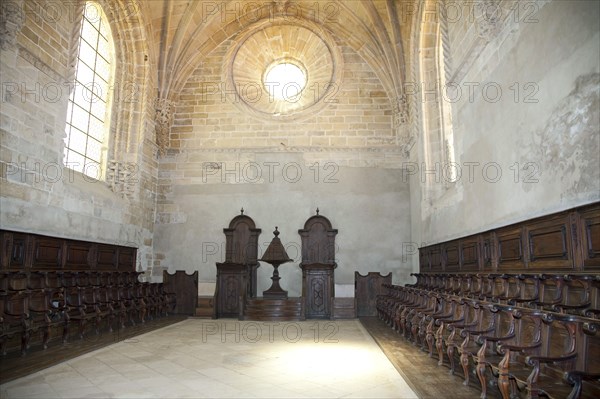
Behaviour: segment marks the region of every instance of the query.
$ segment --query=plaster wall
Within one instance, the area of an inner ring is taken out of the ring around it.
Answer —
[[[422,187],[412,193],[414,215],[420,215],[420,226],[413,229],[413,239],[421,244],[430,244],[600,200],[600,109],[599,105],[600,69],[600,36],[599,3],[586,1],[532,2],[536,6],[526,20],[523,8],[519,18],[505,13],[496,33],[488,40],[478,36],[475,21],[448,23],[452,81],[457,82],[459,92],[451,94],[456,158],[461,173],[456,182],[448,184],[443,165],[424,165],[422,155],[410,154],[420,173],[411,176],[413,187]],[[439,195],[429,195],[426,185],[427,180],[431,186],[446,185]],[[466,54],[465,46],[474,48],[476,58]]]

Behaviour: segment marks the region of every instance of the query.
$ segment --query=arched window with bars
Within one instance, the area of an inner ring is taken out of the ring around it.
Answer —
[[[64,165],[92,178],[102,180],[105,174],[112,100],[112,89],[114,76],[114,43],[107,17],[99,3],[89,1],[85,3],[79,38],[75,80],[68,104],[65,133]]]

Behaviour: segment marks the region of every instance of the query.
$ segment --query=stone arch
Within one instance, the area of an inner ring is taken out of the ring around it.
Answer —
[[[444,6],[446,1],[427,0],[414,2],[416,11],[412,20],[411,55],[413,60],[411,74],[413,99],[412,104],[413,111],[412,129],[415,136],[419,138],[421,145],[421,157],[427,170],[436,170],[436,174],[427,177],[423,183],[425,198],[437,197],[453,179],[451,166],[455,161],[451,103],[454,99],[447,92],[454,85],[448,81],[450,76],[450,53],[448,43],[448,28]]]
[[[140,18],[139,8],[136,2],[124,0],[92,0],[102,8],[109,22],[113,38],[115,63],[112,93],[112,105],[109,132],[106,172],[106,181],[114,191],[129,197],[134,193],[135,186],[126,184],[119,177],[119,171],[125,163],[140,165],[141,146],[144,141],[146,132],[153,130],[144,129],[144,118],[148,110],[149,90],[154,86],[151,81],[150,64],[148,60],[148,43],[143,22]],[[74,21],[71,40],[70,63],[70,79],[74,74],[78,50],[77,46],[81,21],[81,16]],[[77,3],[76,13],[82,16],[86,1],[82,0]]]
[[[115,57],[117,61],[115,81],[115,94],[119,94],[119,103],[113,111],[116,117],[115,124],[111,126],[114,140],[112,155],[116,157],[120,153],[135,154],[141,142],[144,138],[143,117],[146,110],[146,103],[151,85],[148,58],[148,40],[137,2],[133,2],[126,0],[95,0],[104,7],[110,22],[115,44]]]

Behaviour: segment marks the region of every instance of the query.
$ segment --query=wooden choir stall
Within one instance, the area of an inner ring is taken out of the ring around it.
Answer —
[[[334,278],[334,270],[337,266],[335,259],[335,237],[338,233],[337,229],[333,229],[330,221],[320,214],[317,208],[317,214],[309,218],[305,223],[304,228],[298,231],[301,237],[302,245],[302,260],[300,264],[302,271],[302,293],[306,318],[329,319],[333,318]]]
[[[235,217],[224,231],[226,236],[226,260],[217,264],[216,304],[215,317],[220,318],[229,317],[256,320],[282,320],[331,319],[336,317],[334,310],[334,270],[337,266],[335,259],[335,237],[338,232],[327,218],[321,215],[317,208],[317,213],[306,221],[303,229],[298,230],[302,244],[300,267],[302,271],[302,298],[288,298],[287,293],[279,285],[279,275],[277,269],[279,265],[290,261],[278,237],[279,233],[276,227],[274,237],[261,260],[272,264],[274,268],[272,287],[263,292],[263,297],[257,297],[258,237],[261,231],[250,217],[242,214]],[[348,314],[355,315],[353,300],[350,308],[341,307],[337,317]]]
[[[138,277],[144,272],[136,270],[137,249],[132,247],[47,236],[23,232],[0,230],[0,353],[11,357],[15,352],[24,355],[30,351],[40,351],[52,346],[59,348],[92,335],[95,336],[115,332],[171,314],[176,306],[175,297],[165,290],[163,283],[142,282]]]
[[[449,241],[420,248],[420,272],[412,274],[417,278],[416,283],[404,286],[385,284],[387,291],[377,298],[377,314],[404,338],[436,359],[438,366],[448,366],[450,373],[462,376],[464,385],[472,385],[480,391],[481,397],[524,398],[600,398],[600,239],[600,202],[521,222]]]
[[[259,264],[257,259],[258,249],[258,237],[262,230],[257,228],[255,222],[248,216],[243,214],[243,208],[240,214],[232,219],[228,228],[223,229],[226,237],[226,258],[224,262],[215,264],[217,268],[216,301],[215,317],[219,318],[228,317],[243,318],[243,305],[246,297],[256,297],[256,277]]]
[[[376,304],[378,296],[386,294],[388,290],[386,286],[392,284],[392,274],[391,272],[386,275],[383,275],[378,272],[370,272],[363,276],[359,272],[355,272],[355,289],[356,311],[358,317],[372,316],[376,316],[377,314]]]

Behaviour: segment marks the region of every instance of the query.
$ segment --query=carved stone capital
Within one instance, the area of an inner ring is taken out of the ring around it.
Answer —
[[[7,1],[2,1],[0,8],[0,47],[3,51],[16,46],[16,36],[23,26],[25,19],[25,14],[23,8],[23,0],[11,0]]]
[[[171,100],[163,98],[157,98],[155,101],[155,123],[156,141],[160,155],[164,155],[170,144],[170,130],[173,120],[173,116],[174,104]]]

